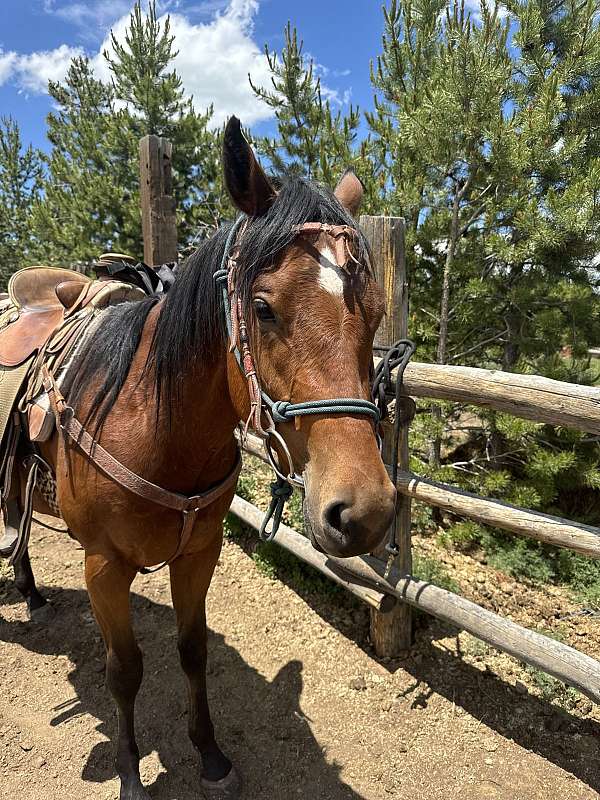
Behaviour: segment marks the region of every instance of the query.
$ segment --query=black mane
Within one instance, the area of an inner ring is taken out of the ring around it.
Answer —
[[[219,294],[212,274],[220,268],[231,223],[222,227],[193,254],[181,268],[172,287],[162,303],[147,368],[153,370],[158,402],[178,396],[182,377],[195,359],[204,359],[220,350],[216,345],[224,341],[225,329]],[[265,215],[253,219],[242,237],[239,256],[238,289],[244,305],[249,306],[253,282],[260,274],[273,268],[294,238],[293,227],[310,221],[355,227],[355,222],[330,190],[299,178],[290,178],[279,184],[276,200]],[[157,301],[151,298],[140,302],[120,304],[108,310],[94,336],[82,347],[72,371],[70,384],[65,387],[69,402],[77,411],[90,386],[101,375],[102,381],[83,422],[95,421],[96,432],[101,428],[123,387],[150,311]],[[368,247],[362,235],[358,239],[356,255],[361,264],[370,264]]]

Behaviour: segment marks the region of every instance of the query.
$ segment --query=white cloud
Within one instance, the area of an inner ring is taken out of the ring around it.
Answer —
[[[39,94],[43,93],[47,90],[48,80],[59,81],[63,79],[73,58],[84,55],[83,49],[79,47],[73,47],[63,44],[53,50],[49,51],[39,51],[26,55],[18,55],[15,64],[15,72],[21,88]]]
[[[225,11],[229,4],[229,0],[204,0],[201,2],[191,4],[185,0],[185,11],[186,15],[212,16],[216,12]],[[179,10],[182,6],[183,0],[170,0],[171,4],[170,8],[174,11]]]
[[[166,12],[170,12],[171,28],[178,54],[173,66],[181,77],[186,93],[193,97],[195,108],[203,110],[213,103],[214,109],[213,125],[219,126],[233,113],[247,125],[270,118],[273,112],[263,101],[256,97],[249,84],[248,73],[256,86],[271,87],[270,73],[264,52],[254,39],[254,20],[259,8],[259,0],[201,0],[192,6],[180,4],[180,0],[163,0],[157,5],[163,13],[162,22],[166,17]],[[76,26],[103,25],[104,42],[88,53],[98,77],[106,82],[112,77],[102,52],[111,49],[110,27],[117,39],[123,40],[128,23],[133,0],[92,0],[88,2],[45,0],[45,11],[69,20]],[[53,50],[24,54],[0,52],[0,84],[10,80],[22,90],[40,94],[46,92],[48,80],[63,80],[71,59],[84,53],[83,48],[64,44]],[[323,97],[338,105],[349,103],[349,89],[342,93],[322,85]],[[193,23],[190,18],[190,12],[198,18],[209,15],[207,21]],[[326,69],[320,65],[321,74],[326,74]]]
[[[11,79],[21,90],[39,94],[46,92],[49,80],[56,81],[63,79],[70,63],[73,58],[83,54],[83,49],[76,47],[72,47],[65,44],[51,51],[39,51],[29,54],[20,54],[14,53],[0,54],[0,85]]]
[[[490,13],[492,13],[497,6],[498,19],[503,20],[507,17],[508,11],[505,5],[499,0],[483,0],[484,3]],[[481,8],[482,0],[470,0],[466,0],[465,5],[467,10],[471,13],[472,17],[476,22],[480,23],[482,18],[481,15]]]
[[[0,86],[11,78],[14,71],[14,66],[16,58],[17,58],[16,53],[12,52],[5,53],[4,51],[0,50]]]
[[[122,17],[129,14],[133,4],[132,0],[44,0],[44,11],[63,20],[77,28],[80,37],[89,41],[93,40],[97,42],[104,37],[107,29]],[[188,17],[212,17],[215,13],[226,10],[230,4],[229,0],[201,0],[195,4],[182,0],[157,0],[156,5],[158,14],[175,13],[182,9]],[[142,7],[147,10],[149,0],[143,0]]]
[[[270,83],[270,74],[266,57],[253,38],[253,21],[259,5],[257,0],[231,0],[223,13],[217,13],[210,22],[194,24],[184,15],[177,13],[170,13],[171,31],[175,38],[175,48],[179,51],[174,61],[174,67],[180,76],[187,94],[193,97],[195,107],[202,111],[212,103],[214,107],[213,125],[219,126],[233,113],[246,125],[272,117],[271,109],[254,95],[248,80],[248,73],[256,85],[265,86]],[[95,72],[103,81],[110,78],[108,67],[102,54],[105,49],[111,50],[110,36],[107,36],[94,61]],[[123,39],[129,18],[126,14],[112,26],[112,31],[118,40]]]
[[[193,96],[197,107],[204,108],[213,102],[215,111],[215,123],[220,124],[234,112],[246,125],[270,117],[273,112],[253,93],[248,80],[249,73],[256,86],[270,86],[270,73],[265,55],[252,38],[254,16],[258,9],[258,3],[253,0],[233,0],[226,12],[217,16],[207,24],[191,25],[184,16],[173,15],[171,19],[172,28],[179,53],[175,60],[175,67],[181,76],[187,92]]]
[[[338,90],[332,89],[321,83],[321,94],[323,99],[327,101],[332,105],[340,106],[350,104],[352,93],[351,89],[345,89],[342,93]]]
[[[209,22],[194,24],[185,16],[175,11],[171,16],[171,30],[175,37],[175,47],[179,51],[173,65],[181,77],[187,94],[193,96],[196,109],[203,110],[213,103],[215,111],[212,123],[219,126],[231,113],[239,116],[246,125],[271,117],[272,112],[252,91],[248,81],[249,72],[257,85],[268,85],[270,74],[265,56],[253,38],[253,21],[259,6],[257,0],[230,0],[222,12],[214,12],[215,7],[223,8],[223,0],[210,0],[195,6],[196,13],[212,8],[212,18]],[[53,50],[24,54],[0,52],[0,85],[10,80],[21,90],[41,94],[46,92],[48,80],[64,80],[71,58],[85,53],[82,48],[64,44]],[[113,32],[118,39],[123,39],[128,24],[131,1],[111,0],[101,3],[70,3],[58,5],[56,0],[46,0],[45,8],[47,12],[68,18],[76,25],[104,19],[105,11],[100,6],[123,12],[116,22],[114,15],[110,20]],[[110,71],[102,54],[105,49],[112,49],[109,33],[95,53],[88,53],[99,79],[110,80]],[[177,7],[177,0],[165,0],[160,9]]]
[[[55,0],[45,0],[44,9],[46,13],[51,14],[81,29],[89,34],[90,25],[105,31],[108,26],[121,16],[127,13],[131,6],[130,0],[95,0],[83,2],[62,2]]]
[[[314,76],[320,80],[321,97],[332,105],[342,106],[350,103],[352,92],[351,88],[348,88],[343,91],[331,88],[323,82],[323,78],[327,78],[330,75],[334,77],[344,77],[350,75],[350,70],[332,70],[326,66],[318,62],[316,58],[309,53],[304,54],[308,61],[312,61]]]

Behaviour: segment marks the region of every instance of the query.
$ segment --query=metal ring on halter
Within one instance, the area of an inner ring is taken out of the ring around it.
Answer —
[[[302,478],[295,473],[292,457],[285,441],[281,434],[273,427],[266,431],[267,435],[264,442],[267,455],[270,465],[278,477],[300,488],[304,488],[304,482]],[[289,470],[287,475],[283,473],[274,453],[272,445],[272,439],[275,439],[283,452],[288,463]]]

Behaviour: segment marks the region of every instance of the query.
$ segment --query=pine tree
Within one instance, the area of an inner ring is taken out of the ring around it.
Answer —
[[[172,146],[173,188],[178,216],[178,239],[184,245],[195,237],[200,229],[217,226],[224,216],[230,216],[233,212],[221,179],[221,134],[209,128],[213,112],[212,107],[200,114],[194,109],[192,97],[186,97],[181,80],[176,71],[168,69],[179,52],[174,48],[174,38],[171,34],[169,16],[161,23],[157,18],[155,0],[149,3],[147,14],[143,14],[139,0],[133,8],[124,43],[112,36],[113,55],[107,51],[105,55],[113,77],[113,88],[116,99],[126,105],[131,133],[138,140],[149,133],[170,139]]]
[[[140,254],[141,228],[139,209],[139,181],[135,169],[136,140],[131,134],[126,110],[116,110],[113,89],[94,77],[91,63],[85,58],[75,58],[71,64],[63,84],[51,82],[48,89],[59,110],[48,114],[48,138],[53,148],[47,159],[48,175],[44,185],[44,196],[34,209],[33,222],[40,259],[59,264],[88,263],[106,249]]]
[[[129,26],[123,43],[111,32],[112,53],[106,49],[103,54],[113,74],[113,86],[116,97],[123,101],[138,120],[145,133],[169,137],[184,106],[184,92],[180,77],[168,68],[178,53],[174,49],[174,38],[170,33],[170,21],[168,16],[163,26],[157,19],[155,2],[150,2],[147,15],[142,12],[141,2],[136,2],[130,16]]]
[[[271,73],[272,90],[257,86],[249,79],[254,92],[274,111],[278,134],[274,137],[263,137],[256,140],[257,150],[267,158],[276,173],[298,175],[333,186],[347,168],[353,168],[365,185],[368,192],[364,208],[373,210],[380,202],[380,187],[377,182],[375,166],[369,155],[370,139],[358,141],[361,114],[357,106],[350,105],[347,113],[333,110],[331,98],[326,97],[313,60],[303,54],[303,42],[299,41],[296,29],[289,22],[285,31],[285,43],[280,55],[265,46],[265,52]]]
[[[59,110],[48,115],[48,136],[52,145],[43,199],[36,210],[34,222],[40,256],[55,263],[89,262],[104,250],[112,249],[142,258],[141,216],[139,205],[139,141],[146,133],[168,137],[173,145],[173,187],[178,217],[178,237],[182,250],[203,230],[214,227],[230,209],[221,181],[219,135],[208,128],[213,111],[195,112],[191,99],[184,96],[180,78],[168,68],[176,54],[167,18],[163,24],[157,18],[154,2],[145,16],[138,1],[132,12],[124,43],[120,43],[113,37],[113,54],[106,53],[113,79],[108,85],[94,77],[90,61],[78,57],[72,63],[64,83],[50,83],[49,91]]]
[[[383,53],[372,72],[380,98],[369,121],[382,157],[387,155],[391,186],[388,208],[407,219],[412,309],[411,332],[419,341],[420,358],[542,374],[579,383],[594,380],[586,348],[600,340],[600,310],[597,274],[590,268],[600,248],[598,194],[598,81],[600,62],[598,4],[511,0],[506,17],[483,2],[476,17],[447,0],[392,0],[385,14]],[[416,424],[416,448],[439,477],[535,507],[551,508],[553,503],[568,504],[561,487],[584,493],[597,483],[598,445],[581,437],[480,412],[459,450],[450,431],[464,410],[450,405],[434,411],[432,422]],[[420,434],[434,443],[427,454]],[[568,346],[570,359],[560,354]]]
[[[10,274],[18,268],[27,264],[31,255],[30,220],[32,207],[39,194],[42,178],[42,166],[39,152],[30,145],[24,149],[19,128],[16,122],[10,118],[0,118],[0,284],[4,290]]]
[[[462,363],[488,363],[508,369],[555,370],[555,353],[567,344],[580,356],[598,334],[595,307],[583,313],[583,304],[594,296],[594,272],[589,268],[599,248],[597,124],[591,124],[598,105],[599,34],[593,5],[570,7],[557,3],[546,13],[546,3],[523,0],[502,23],[498,14],[482,3],[479,22],[447,0],[419,0],[403,3],[393,1],[386,13],[383,53],[374,72],[374,84],[383,96],[369,120],[382,153],[387,153],[391,179],[390,210],[407,218],[414,304],[431,312],[416,319],[422,350],[430,357]],[[555,324],[543,336],[537,326],[549,326],[551,318]],[[507,48],[507,35],[516,30],[513,46]],[[444,289],[449,290],[447,311],[444,315]],[[531,18],[537,19],[534,36]]]
[[[490,190],[488,165],[490,136],[501,119],[512,69],[506,45],[508,27],[499,20],[497,10],[491,12],[483,5],[480,25],[475,24],[463,4],[452,4],[437,0],[418,0],[401,4],[394,0],[385,14],[384,52],[372,74],[375,85],[385,96],[369,119],[388,161],[395,185],[397,212],[407,218],[409,248],[418,246],[424,257],[413,261],[413,301],[430,311],[424,322],[430,346],[435,344],[435,361],[446,364],[449,346],[451,306],[457,299],[454,287],[472,267],[474,254],[470,239],[476,238]],[[439,467],[441,448],[441,407],[433,406],[434,425],[430,458],[433,467]],[[438,323],[432,328],[430,318]]]

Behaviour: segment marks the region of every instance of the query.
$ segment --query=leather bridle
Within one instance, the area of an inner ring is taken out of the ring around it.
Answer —
[[[294,403],[283,400],[273,400],[261,386],[250,346],[250,341],[241,298],[236,289],[236,281],[241,241],[250,223],[246,215],[240,215],[229,231],[220,269],[214,273],[214,279],[220,286],[230,348],[247,383],[251,409],[244,428],[243,436],[250,426],[263,439],[268,459],[277,479],[271,487],[272,502],[260,530],[261,538],[271,540],[276,534],[284,504],[291,494],[293,485],[304,489],[304,479],[295,470],[293,459],[284,438],[276,427],[276,423],[290,422],[301,416],[344,414],[366,416],[374,422],[376,436],[381,416],[379,404],[362,398],[335,398]],[[350,250],[349,242],[358,236],[358,231],[350,226],[310,222],[293,227],[295,236],[324,234],[331,239],[335,265],[345,270],[349,260],[359,263]],[[277,451],[282,452],[287,464],[281,465]],[[267,533],[267,525],[272,517],[273,521],[271,531]],[[316,257],[321,254],[315,249]]]

